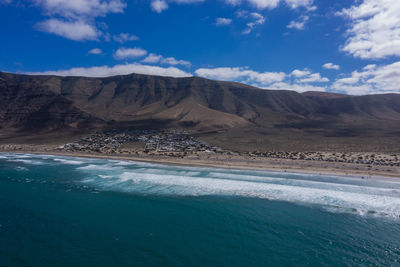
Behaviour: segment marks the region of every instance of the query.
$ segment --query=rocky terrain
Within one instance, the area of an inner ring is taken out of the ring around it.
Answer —
[[[309,161],[322,161],[326,162],[347,163],[370,165],[383,166],[400,166],[400,154],[374,153],[351,153],[347,152],[343,153],[327,152],[272,152],[260,153],[255,152],[251,153],[241,153],[244,155],[256,157],[264,157],[276,159],[304,160]]]

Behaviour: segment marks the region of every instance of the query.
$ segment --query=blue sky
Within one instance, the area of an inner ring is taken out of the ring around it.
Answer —
[[[0,71],[23,73],[90,76],[99,77],[118,74],[139,73],[181,77],[194,75],[219,80],[239,81],[262,88],[304,91],[323,91],[356,94],[387,93],[400,93],[400,1],[394,0],[165,0],[0,0],[0,33],[2,37],[0,44]]]

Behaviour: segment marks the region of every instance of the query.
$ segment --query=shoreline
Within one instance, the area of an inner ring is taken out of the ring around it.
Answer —
[[[252,160],[244,157],[230,158],[219,158],[215,157],[201,158],[178,158],[167,156],[143,156],[119,155],[92,153],[70,152],[65,152],[42,150],[0,150],[0,153],[28,154],[76,157],[113,160],[120,160],[169,165],[177,166],[196,167],[205,167],[240,170],[263,171],[317,175],[330,175],[347,178],[374,179],[393,179],[400,178],[400,167],[393,168],[398,172],[391,172],[382,170],[376,171],[364,170],[359,167],[366,167],[355,164],[342,163],[343,168],[338,167],[337,164],[329,162],[307,162],[299,160],[273,159]]]

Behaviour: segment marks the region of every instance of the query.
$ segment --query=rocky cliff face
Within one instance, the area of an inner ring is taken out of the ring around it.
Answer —
[[[352,129],[355,121],[371,127],[380,121],[400,124],[400,95],[385,95],[351,96],[335,94],[310,92],[302,94],[291,91],[281,91],[263,90],[238,83],[214,81],[197,77],[185,78],[175,78],[141,75],[136,74],[103,78],[35,76],[0,73],[0,126],[4,128],[10,127],[24,130],[47,131],[64,128],[73,128],[77,129],[110,123],[122,124],[149,121],[164,127],[183,128],[193,131],[211,131],[244,127],[285,128],[318,128],[322,130],[339,124]]]

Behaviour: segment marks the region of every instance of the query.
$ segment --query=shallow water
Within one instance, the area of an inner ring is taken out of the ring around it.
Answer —
[[[134,162],[41,155],[11,154],[2,153],[0,157],[0,265],[39,265],[43,266],[122,265],[225,266],[300,265],[365,265],[398,266],[400,257],[400,182],[395,179],[380,180],[299,174],[173,166]]]

